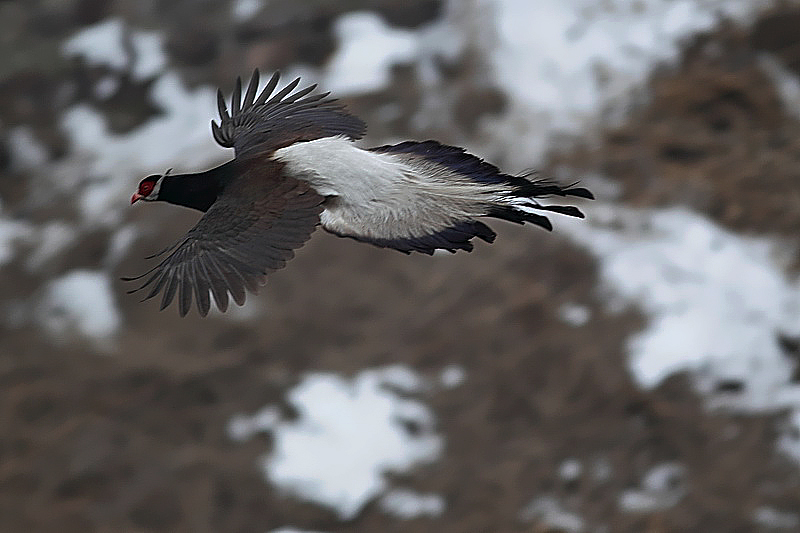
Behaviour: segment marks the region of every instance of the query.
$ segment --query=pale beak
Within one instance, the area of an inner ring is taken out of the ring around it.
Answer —
[[[137,193],[134,194],[131,199],[131,205],[143,198],[143,196],[137,192]]]

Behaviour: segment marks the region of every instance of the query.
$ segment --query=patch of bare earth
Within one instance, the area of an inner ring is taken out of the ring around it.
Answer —
[[[652,391],[639,391],[630,379],[625,360],[625,341],[644,324],[636,310],[608,313],[597,291],[596,266],[590,256],[559,237],[557,220],[554,234],[494,222],[500,236],[493,246],[478,244],[473,254],[406,256],[318,232],[287,269],[274,274],[254,303],[267,309],[258,320],[239,322],[220,317],[179,319],[174,309],[158,314],[156,301],[140,305],[119,282],[113,287],[125,321],[117,352],[101,356],[92,346],[75,341],[53,344],[32,327],[0,330],[0,530],[55,532],[150,531],[235,532],[266,531],[287,525],[324,531],[560,531],[541,518],[521,513],[536,497],[549,496],[583,519],[587,532],[603,526],[614,532],[754,531],[753,512],[762,505],[785,510],[800,509],[800,478],[796,467],[775,451],[777,416],[750,416],[708,411],[685,376],[674,376]],[[651,101],[632,112],[627,123],[604,134],[600,146],[552,156],[552,165],[565,163],[581,171],[599,171],[623,185],[623,200],[638,206],[687,203],[738,230],[789,236],[797,221],[797,121],[786,114],[770,80],[758,66],[755,36],[727,27],[689,46],[680,64],[653,77]],[[433,410],[446,447],[440,460],[391,479],[396,485],[442,494],[447,506],[442,516],[405,521],[385,515],[373,501],[354,521],[340,522],[330,510],[285,496],[265,481],[257,462],[272,446],[267,435],[236,443],[225,433],[230,416],[282,401],[285,393],[305,372],[332,371],[350,376],[365,368],[400,362],[433,379],[449,363],[463,366],[467,379],[454,389],[423,392],[423,399]],[[205,80],[228,76],[228,57],[272,58],[279,52],[293,62],[301,45],[314,47],[312,57],[327,57],[329,41],[308,44],[306,32],[293,41],[292,21],[318,20],[324,34],[332,18],[302,11],[294,1],[270,14],[289,30],[268,46],[260,46],[273,31],[265,21],[217,35],[199,18],[184,27],[206,28],[207,50],[183,42],[192,36],[170,33],[170,45],[187,56],[181,66],[187,76]],[[648,470],[667,461],[685,466],[680,499],[664,510],[633,513],[619,507],[622,491],[639,487]],[[114,275],[126,275],[143,266],[140,258],[172,242],[195,218],[177,208],[148,206],[150,214],[133,216],[171,221],[159,235],[143,233]],[[4,268],[0,286],[16,299],[35,296],[38,279],[14,264]],[[99,233],[80,243],[58,269],[86,266],[106,251],[109,235]],[[386,94],[355,102],[361,108],[415,98],[401,83]],[[584,326],[570,326],[560,315],[565,304],[585,306],[591,312]],[[501,109],[503,98],[481,89],[487,114]],[[559,468],[568,458],[582,465],[577,475],[565,479]],[[170,12],[172,27],[195,12],[179,7]],[[398,68],[394,78],[412,84],[410,73]]]

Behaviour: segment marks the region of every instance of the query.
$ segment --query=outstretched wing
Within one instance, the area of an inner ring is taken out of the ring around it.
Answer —
[[[282,268],[294,255],[293,250],[303,245],[319,222],[323,199],[305,182],[278,176],[266,177],[260,172],[251,171],[230,185],[200,220],[182,239],[159,255],[168,253],[167,257],[145,274],[134,278],[123,278],[126,282],[146,278],[143,284],[131,293],[150,288],[143,301],[151,298],[162,292],[161,309],[166,308],[177,294],[180,315],[185,316],[189,310],[194,296],[201,316],[206,316],[210,307],[209,292],[222,312],[228,308],[228,294],[239,306],[245,302],[245,290],[255,294],[268,273]]]
[[[327,98],[329,93],[308,96],[315,89],[316,84],[294,92],[300,81],[299,77],[273,95],[279,80],[279,73],[275,73],[261,92],[256,97],[259,81],[259,73],[256,69],[243,96],[241,78],[237,78],[236,86],[232,96],[230,114],[221,91],[217,93],[220,118],[220,125],[212,120],[212,132],[216,141],[224,147],[234,147],[237,159],[263,153],[268,153],[299,141],[307,141],[329,136],[344,135],[354,140],[362,138],[367,128],[361,120],[347,112],[345,106],[334,99]]]

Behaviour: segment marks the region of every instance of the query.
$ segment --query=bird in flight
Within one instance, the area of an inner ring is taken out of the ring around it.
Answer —
[[[577,206],[542,205],[537,198],[570,196],[592,199],[592,193],[583,187],[562,186],[546,180],[504,174],[496,167],[460,148],[431,141],[411,141],[365,149],[353,143],[364,135],[367,126],[327,93],[313,94],[315,85],[298,90],[299,77],[278,91],[279,73],[275,73],[259,93],[259,74],[256,69],[243,95],[241,79],[237,79],[229,111],[221,91],[217,91],[220,123],[211,122],[213,137],[220,146],[234,149],[234,159],[201,173],[151,175],[142,179],[130,202],[159,200],[204,212],[198,223],[174,245],[153,256],[164,258],[145,274],[124,281],[142,280],[141,286],[128,292],[147,291],[144,300],[160,294],[162,311],[177,297],[180,316],[186,316],[194,299],[201,316],[208,315],[212,297],[220,311],[226,311],[230,296],[239,306],[244,304],[246,291],[256,293],[268,273],[284,267],[319,224],[332,234],[407,253],[414,251],[431,254],[438,249],[472,251],[475,236],[491,244],[497,234],[478,218],[489,217],[553,229],[546,213],[551,212],[583,218]]]

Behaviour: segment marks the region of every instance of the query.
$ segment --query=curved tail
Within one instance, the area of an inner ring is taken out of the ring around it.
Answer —
[[[556,196],[565,197],[569,196],[587,199],[594,199],[593,195],[587,188],[577,187],[573,184],[566,186],[561,186],[547,179],[536,179],[532,180],[522,176],[509,176],[509,183],[512,188],[508,195],[500,200],[490,210],[488,216],[522,224],[528,221],[549,231],[553,229],[551,222],[543,213],[551,212],[584,219],[584,215],[576,206],[552,205],[543,205],[536,199]]]
[[[587,189],[573,184],[562,186],[548,179],[532,179],[527,176],[514,176],[502,173],[497,167],[473,155],[458,147],[443,145],[436,141],[429,140],[422,142],[409,141],[394,145],[388,145],[370,149],[375,152],[397,154],[420,158],[442,166],[462,176],[496,190],[500,189],[504,192],[497,196],[484,216],[501,219],[521,224],[529,222],[548,230],[552,230],[552,224],[544,213],[556,213],[580,218],[584,218],[583,213],[575,206],[543,205],[537,199],[552,197],[575,197],[594,200],[593,194]]]

